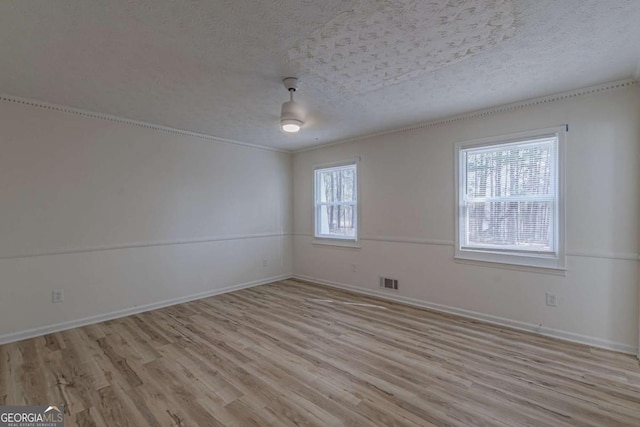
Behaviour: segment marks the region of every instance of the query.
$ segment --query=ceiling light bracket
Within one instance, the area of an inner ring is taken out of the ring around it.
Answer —
[[[294,77],[288,77],[283,79],[283,83],[286,89],[291,92],[295,92],[297,90],[298,86],[298,79]]]

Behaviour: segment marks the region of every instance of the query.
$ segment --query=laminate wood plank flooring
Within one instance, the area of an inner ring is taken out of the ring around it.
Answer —
[[[553,339],[294,280],[287,280],[10,344],[0,346],[0,405],[34,405],[65,404],[66,426],[485,426],[640,426],[640,366],[635,357]]]

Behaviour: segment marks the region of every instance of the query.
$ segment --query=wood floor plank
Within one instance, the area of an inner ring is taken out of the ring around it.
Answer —
[[[74,425],[80,425],[86,427],[106,427],[108,426],[106,422],[98,412],[93,408],[89,408],[82,411],[67,417],[65,421],[67,424],[70,423]]]
[[[640,426],[640,367],[635,357],[571,343],[296,280],[287,280],[19,342],[0,346],[0,405],[64,404],[68,425],[89,426],[268,426],[272,425],[295,426]]]

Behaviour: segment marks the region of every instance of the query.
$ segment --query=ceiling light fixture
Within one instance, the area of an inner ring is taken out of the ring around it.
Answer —
[[[280,124],[283,131],[289,133],[295,133],[300,130],[304,123],[304,111],[300,104],[296,103],[293,99],[293,94],[297,89],[297,85],[298,79],[296,78],[291,77],[283,79],[283,84],[290,94],[290,100],[282,104]]]

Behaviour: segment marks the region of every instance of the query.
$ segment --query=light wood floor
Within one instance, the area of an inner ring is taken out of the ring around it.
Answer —
[[[65,403],[67,426],[169,425],[202,426],[302,425],[511,426],[527,425],[546,426],[592,425],[597,426],[640,425],[640,369],[635,357],[585,347],[331,289],[289,280],[16,343],[0,346],[0,405]]]

